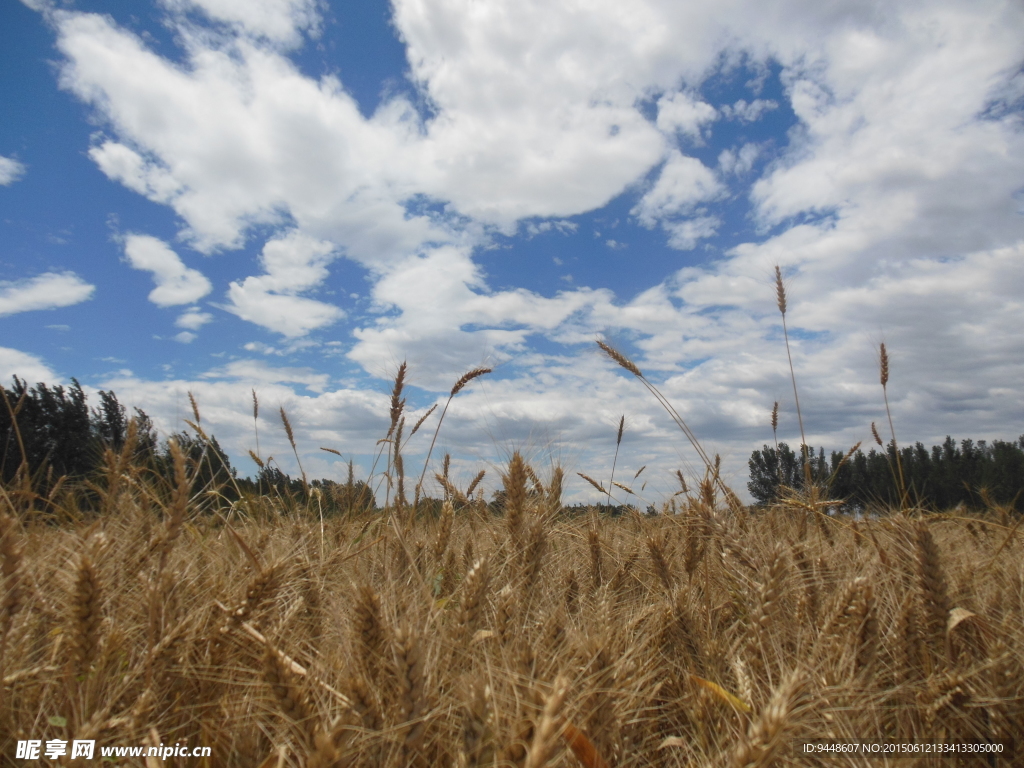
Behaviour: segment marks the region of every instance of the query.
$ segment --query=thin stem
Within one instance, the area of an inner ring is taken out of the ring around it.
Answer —
[[[659,402],[691,443],[704,463],[708,471],[713,470],[713,464],[694,434],[671,404],[654,385],[650,383],[636,365],[621,353],[602,341],[598,340],[597,344],[611,359],[637,377]],[[724,495],[728,498],[734,498],[734,493],[731,497],[730,492],[721,477],[716,475],[716,480]]]
[[[421,489],[422,485],[432,452],[442,423],[451,401],[470,381],[493,371],[488,368],[475,368],[463,375],[454,385],[437,424],[420,477],[416,487],[418,493]]]
[[[775,265],[777,304],[782,318],[786,348],[794,394],[795,403],[801,435],[805,482],[806,489],[810,490],[811,482],[811,475],[810,462],[797,389],[795,378],[795,372],[792,360],[790,344],[788,338],[788,327],[786,322],[787,300],[784,283],[782,278],[780,265]]]
[[[898,476],[901,508],[905,510],[907,506],[907,492],[892,418],[887,396],[887,385],[889,378],[889,361],[886,347],[883,342],[880,346],[880,382],[882,386],[888,421],[889,421],[893,447]]]
[[[782,317],[783,322],[785,342],[790,370],[796,408],[801,436],[803,463],[806,487],[809,489],[811,484],[810,462],[809,458],[807,441],[806,440],[798,394],[795,378],[795,373],[791,355],[790,345],[788,339],[788,330],[784,313]]]
[[[616,446],[608,489],[607,498],[607,502],[610,507],[611,500],[610,493],[614,480],[614,473],[617,462],[617,457],[623,435],[624,427],[624,415],[622,415],[619,424],[617,434]]]
[[[424,464],[419,480],[416,487],[417,491],[421,490],[422,485],[432,452],[435,445],[438,434],[449,405],[455,395],[450,395],[443,409],[434,433]]]

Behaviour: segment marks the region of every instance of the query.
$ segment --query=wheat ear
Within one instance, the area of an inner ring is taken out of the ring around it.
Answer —
[[[525,464],[519,452],[515,451],[509,463],[508,470],[502,478],[505,492],[504,508],[508,530],[513,543],[518,543],[525,509],[527,476]]]
[[[940,553],[929,528],[925,522],[919,521],[916,530],[916,540],[917,560],[921,600],[925,629],[930,647],[934,653],[940,654],[944,648],[949,607],[949,601],[945,577],[942,566]]]
[[[0,584],[3,588],[3,599],[0,603],[0,687],[4,684],[5,659],[8,638],[14,619],[22,604],[21,570],[23,561],[22,548],[16,540],[16,524],[13,518],[5,513],[0,513],[0,557],[2,561],[0,568]]]
[[[417,633],[407,628],[397,630],[394,645],[397,678],[399,689],[398,703],[404,735],[403,745],[407,758],[418,751],[422,744],[425,733],[425,723],[420,720],[426,709],[424,655],[421,640]]]
[[[268,643],[265,648],[264,661],[264,677],[271,689],[281,712],[292,724],[298,727],[309,744],[313,743],[315,723],[307,696],[278,651]]]
[[[543,768],[547,765],[557,743],[558,736],[562,728],[561,713],[568,692],[569,682],[567,678],[560,676],[555,681],[551,694],[546,697],[542,716],[539,724],[534,733],[533,740],[527,755],[526,768]]]
[[[97,568],[91,554],[87,551],[80,555],[76,570],[75,587],[72,600],[72,640],[75,666],[79,675],[87,672],[95,657],[99,640],[99,628],[101,620],[101,608],[102,586]]]
[[[465,577],[458,620],[457,633],[460,638],[464,640],[472,636],[483,610],[490,578],[489,563],[487,558],[483,558],[475,563]]]
[[[797,670],[789,674],[776,690],[768,704],[756,720],[751,723],[746,737],[737,748],[733,756],[732,764],[733,768],[764,768],[774,764],[773,758],[782,746],[782,735],[785,728],[789,724],[804,688],[806,679],[801,671]]]

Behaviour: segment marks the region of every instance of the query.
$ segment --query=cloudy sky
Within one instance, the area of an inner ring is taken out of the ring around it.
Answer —
[[[604,338],[627,354],[667,396],[744,496],[749,453],[772,439],[771,404],[781,401],[779,440],[800,442],[772,274],[780,264],[789,286],[788,322],[808,441],[837,450],[870,438],[870,422],[885,420],[876,357],[883,341],[892,356],[890,399],[899,441],[1015,437],[1024,432],[1024,8],[1012,0],[847,1],[480,0],[159,0],[155,2],[22,0],[0,10],[0,376],[109,389],[150,413],[165,434],[182,427],[192,390],[208,425],[248,475],[255,443],[250,391],[260,394],[260,449],[293,470],[276,411],[287,408],[309,475],[339,478],[343,459],[368,472],[375,442],[386,431],[389,379],[403,359],[409,364],[408,408],[417,418],[473,366],[494,367],[453,401],[438,443],[462,479],[522,449],[542,474],[552,463],[607,479],[620,415],[626,424],[617,478],[627,480],[645,464],[643,502],[658,503],[677,488],[671,472],[700,468],[693,450],[639,383],[600,354],[593,340]],[[425,453],[436,414],[406,448],[410,456]],[[566,494],[576,501],[597,497],[578,477]]]

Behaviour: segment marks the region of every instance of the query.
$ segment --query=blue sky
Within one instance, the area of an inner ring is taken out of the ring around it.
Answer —
[[[148,412],[165,434],[181,428],[189,391],[244,475],[252,471],[251,389],[261,398],[260,446],[294,471],[275,412],[287,408],[310,475],[340,477],[342,460],[317,449],[330,445],[368,473],[374,443],[386,431],[388,379],[408,360],[410,415],[417,418],[470,367],[494,367],[455,400],[439,439],[460,476],[471,477],[519,448],[542,470],[555,461],[600,479],[609,473],[618,417],[627,417],[619,472],[649,466],[643,502],[656,504],[675,490],[673,470],[693,471],[698,459],[643,388],[597,352],[593,339],[605,338],[627,353],[663,390],[742,493],[750,451],[772,440],[768,414],[781,401],[780,440],[799,441],[772,277],[778,263],[788,279],[791,340],[809,442],[840,450],[870,437],[870,422],[884,420],[876,351],[884,340],[892,358],[890,400],[900,441],[940,442],[946,436],[1012,439],[1024,432],[1024,130],[1024,9],[1014,2],[689,2],[649,0],[579,4],[456,0],[326,3],[309,0],[160,0],[155,3],[24,0],[0,10],[0,376],[111,389]],[[407,448],[410,457],[426,452],[432,420]],[[582,482],[567,489],[573,501],[596,495]]]

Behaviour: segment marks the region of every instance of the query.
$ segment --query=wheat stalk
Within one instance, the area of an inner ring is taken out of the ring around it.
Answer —
[[[617,458],[623,435],[624,427],[624,415],[621,415],[617,430],[616,445],[608,490],[607,499],[607,503],[611,506],[611,498],[610,494],[611,488],[614,483],[614,474],[617,462]]]
[[[637,377],[641,382],[654,396],[685,435],[707,468],[712,468],[712,462],[692,431],[667,399],[643,374],[638,367],[620,352],[604,342],[598,339],[597,344],[611,359]],[[718,478],[724,492],[725,484]]]
[[[784,329],[784,336],[792,383],[797,414],[801,437],[801,444],[806,488],[810,489],[811,485],[810,458],[808,452],[808,447],[805,435],[795,376],[795,371],[792,360],[790,344],[788,338],[788,327],[786,321],[787,299],[780,266],[776,264],[775,268],[777,305],[781,315]]]
[[[907,490],[904,478],[903,470],[887,395],[887,386],[889,378],[889,360],[885,344],[883,342],[880,346],[880,378],[886,410],[892,436],[892,442],[899,485],[900,501],[901,510],[907,508]],[[877,429],[874,434],[878,440]]]
[[[451,389],[449,397],[441,414],[426,457],[421,475],[417,485],[417,491],[421,487],[437,436],[452,399],[471,381],[493,371],[489,368],[475,368],[462,375]]]

